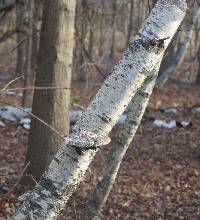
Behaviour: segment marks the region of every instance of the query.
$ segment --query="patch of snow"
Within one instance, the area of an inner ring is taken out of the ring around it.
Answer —
[[[12,96],[21,97],[23,96],[23,93],[21,92],[11,91],[7,91],[5,90],[6,95]]]
[[[176,126],[176,121],[174,120],[169,121],[157,119],[156,118],[153,122],[154,125],[158,127],[171,128],[177,127]]]
[[[0,121],[0,127],[5,127],[6,125],[4,122]]]
[[[25,112],[19,109],[12,106],[0,106],[0,117],[7,120],[15,122],[15,121],[20,120],[28,116],[28,113]],[[24,110],[28,112],[32,111],[31,110],[30,108],[25,108]]]
[[[83,112],[84,111],[76,110],[70,110],[69,113],[70,122],[72,123],[76,123],[80,118]]]
[[[181,126],[185,128],[189,126],[191,123],[192,122],[186,121],[180,121]]]
[[[162,110],[164,111],[162,112],[166,113],[170,113],[177,114],[178,112],[179,111],[175,108],[166,108]]]
[[[25,112],[19,109],[12,106],[0,106],[0,117],[7,120],[14,122],[15,122],[19,121],[19,125],[26,129],[30,130],[30,126],[31,120],[30,115],[27,113],[31,112],[31,108],[24,108]],[[177,126],[178,125],[185,128],[191,124],[191,122],[185,121],[181,121],[169,120],[171,121],[166,120],[154,119],[152,120],[148,120],[144,123],[151,125],[159,127],[169,128],[173,128]],[[84,111],[78,110],[73,110],[73,109],[69,111],[69,114],[70,122],[74,124],[79,120],[83,112]],[[127,117],[127,114],[124,114],[118,119],[117,124],[124,124],[125,121]],[[167,108],[169,109],[164,109],[161,111],[168,113],[172,113],[176,114],[177,113],[177,109],[173,108]],[[0,120],[0,127],[5,127],[6,125],[2,122]],[[200,107],[197,108],[200,112]]]
[[[200,107],[194,107],[193,109],[192,107],[192,111],[191,109],[192,113],[200,113]]]
[[[30,129],[30,127],[31,119],[29,118],[24,118],[22,119],[21,119],[19,124],[24,128],[28,130]]]
[[[127,114],[122,114],[124,115],[121,115],[117,122],[117,124],[124,124],[125,121],[127,117]]]

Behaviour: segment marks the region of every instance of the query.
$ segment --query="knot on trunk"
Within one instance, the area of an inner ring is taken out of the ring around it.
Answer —
[[[161,53],[164,49],[164,44],[165,40],[169,39],[171,37],[165,37],[167,38],[157,39],[147,39],[146,41],[142,41],[141,44],[145,49],[149,51],[151,50],[155,52],[157,54]]]
[[[143,48],[148,51],[154,52],[156,54],[162,53],[165,48],[165,40],[167,40],[171,37],[161,38],[163,39],[158,39],[154,38],[154,39],[147,38],[141,34],[140,34],[138,38],[134,42],[130,42],[128,46],[130,52],[135,53],[137,51],[141,50],[141,48]]]

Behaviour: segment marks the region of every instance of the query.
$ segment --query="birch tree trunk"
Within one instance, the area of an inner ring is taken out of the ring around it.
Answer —
[[[89,200],[86,204],[85,209],[83,215],[81,219],[84,220],[91,220],[95,219],[100,213],[102,209],[105,204],[108,197],[111,189],[114,183],[123,158],[130,144],[134,137],[143,115],[147,105],[155,83],[160,65],[158,63],[155,67],[151,74],[147,77],[139,90],[134,97],[129,105],[128,109],[127,118],[124,125],[119,131],[117,138],[112,147],[107,157],[107,160],[104,171],[103,178],[97,185],[94,190]]]
[[[18,209],[12,219],[55,219],[64,206],[66,202],[82,180],[88,167],[94,156],[98,150],[98,146],[105,145],[110,141],[108,136],[116,122],[145,80],[151,73],[157,64],[162,60],[163,54],[170,41],[184,17],[186,12],[187,4],[185,0],[159,0],[143,27],[133,41],[129,43],[128,47],[120,61],[115,65],[95,97],[74,127],[71,134],[65,138],[65,141],[55,156],[40,180],[31,193],[27,195],[24,202]]]
[[[182,63],[185,57],[185,55],[190,44],[190,40],[191,40],[193,36],[196,23],[200,15],[200,0],[197,0],[197,6],[194,6],[191,15],[191,17],[186,27],[184,31],[183,29],[184,37],[182,41],[178,46],[178,47],[174,53],[172,54],[171,55],[167,61],[165,61],[166,63],[165,65],[166,67],[161,74],[158,79],[156,83],[156,88],[160,88],[161,87],[167,82],[170,77],[178,68]]]
[[[75,0],[61,0],[57,1],[53,0],[48,0],[44,2],[44,9],[42,23],[41,35],[38,64],[38,68],[36,74],[36,78],[35,87],[54,87],[69,88],[71,84],[71,75],[73,51],[74,39],[74,14]],[[27,172],[28,175],[32,175],[38,181],[45,168],[47,167],[63,141],[63,139],[48,128],[46,127],[39,121],[32,117],[30,134],[29,135],[28,149],[26,157],[26,164],[30,162]],[[34,94],[32,113],[43,120],[64,135],[69,132],[69,126],[68,113],[70,101],[70,90],[36,90]]]

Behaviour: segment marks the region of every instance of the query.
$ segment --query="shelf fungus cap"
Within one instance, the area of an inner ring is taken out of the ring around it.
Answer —
[[[84,130],[80,130],[79,132],[73,132],[67,136],[65,138],[65,143],[68,145],[80,148],[80,149],[84,150],[96,148],[101,146],[109,144],[111,140],[111,138],[107,136],[103,136],[99,135],[99,134]]]

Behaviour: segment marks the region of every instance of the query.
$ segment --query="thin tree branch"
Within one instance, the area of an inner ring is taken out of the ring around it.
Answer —
[[[17,181],[16,182],[3,197],[3,199],[7,198],[10,194],[11,193],[12,193],[19,184],[22,178],[30,163],[29,161],[24,168],[19,176]]]
[[[63,90],[69,90],[70,88],[70,90],[73,88],[61,87],[28,87],[26,88],[14,88],[6,89],[4,88],[0,90],[0,93],[5,92],[11,91],[24,90],[60,90],[58,89]]]

